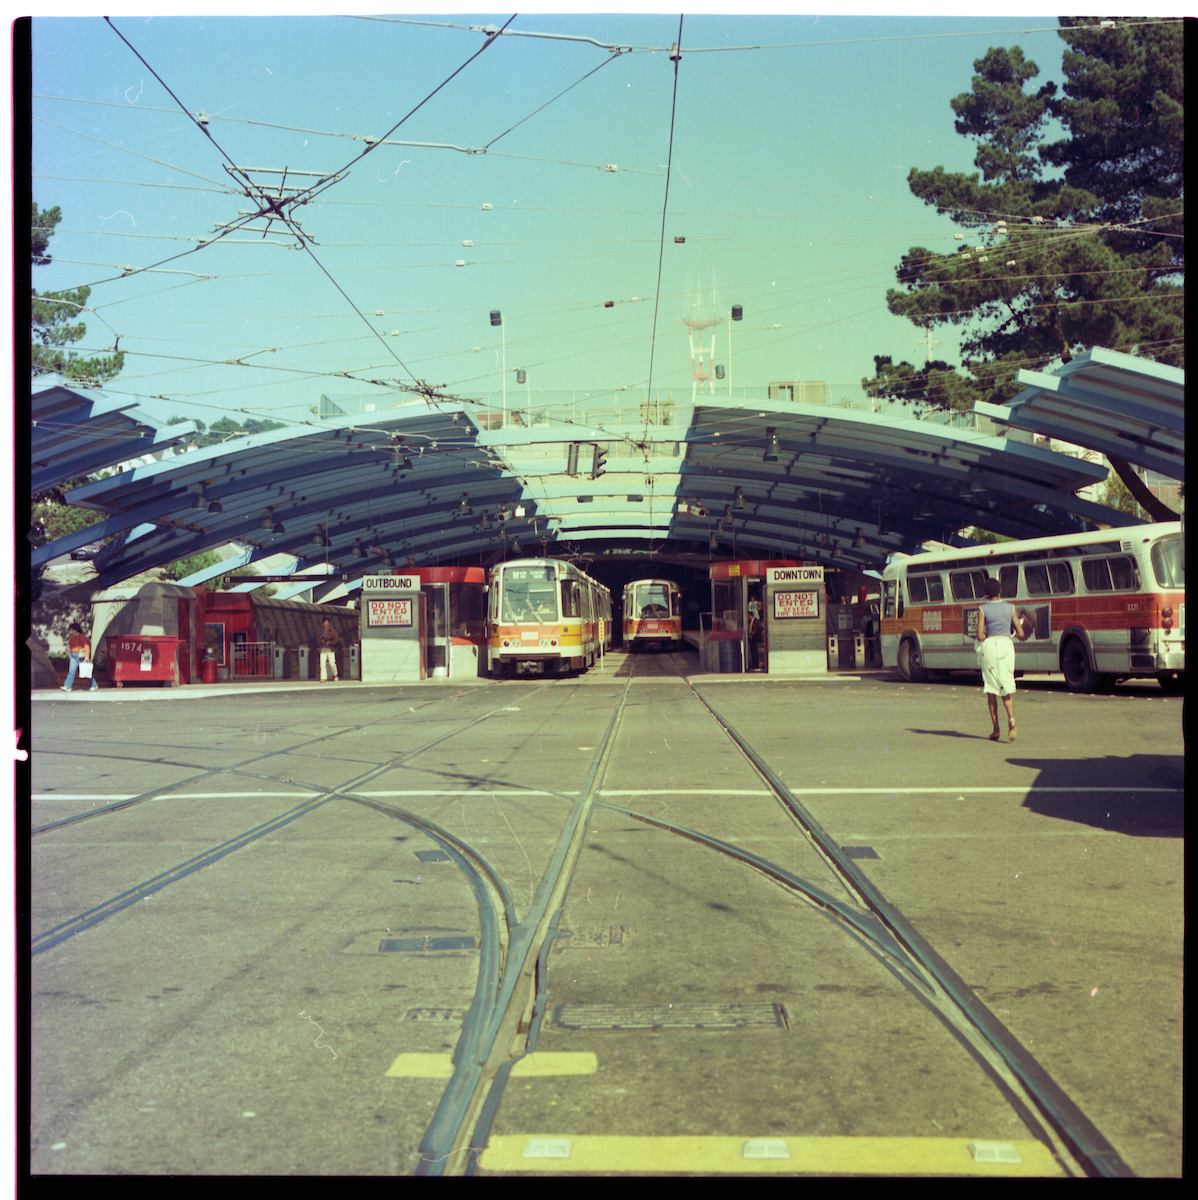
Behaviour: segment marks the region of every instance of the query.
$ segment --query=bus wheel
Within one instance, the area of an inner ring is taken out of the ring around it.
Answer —
[[[1162,690],[1170,694],[1181,694],[1184,690],[1184,674],[1177,672],[1172,672],[1157,676],[1158,682]]]
[[[1066,680],[1067,686],[1070,691],[1077,694],[1095,692],[1100,682],[1098,673],[1092,669],[1086,649],[1080,639],[1070,637],[1061,650],[1061,668]]]
[[[923,665],[920,650],[917,643],[912,639],[908,638],[901,642],[898,653],[898,664],[900,672],[905,680],[918,683],[926,682],[928,675]]]

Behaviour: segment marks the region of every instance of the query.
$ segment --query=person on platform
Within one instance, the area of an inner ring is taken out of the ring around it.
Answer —
[[[1013,704],[1015,687],[1015,655],[1012,635],[1022,641],[1028,637],[1026,614],[1016,614],[1014,607],[1009,601],[1000,600],[1001,586],[997,579],[989,578],[984,585],[988,601],[979,607],[976,637],[989,713],[994,728],[988,739],[995,741],[1001,739],[997,700],[1001,697],[1008,721],[1008,741],[1016,741],[1017,730]]]
[[[79,671],[81,662],[91,664],[91,654],[88,640],[77,623],[71,623],[69,629],[68,649],[70,657],[67,677],[63,690],[68,693],[72,691],[76,675]],[[98,690],[98,684],[89,671],[90,691]]]
[[[330,619],[326,617],[322,622],[322,626],[318,636],[320,651],[320,681],[327,681],[328,671],[331,667],[333,681],[339,681],[336,656],[336,651],[341,639],[331,625]]]
[[[764,636],[764,627],[760,611],[760,601],[756,599],[751,599],[748,604],[748,646],[750,657],[750,670],[755,671],[763,668]]]

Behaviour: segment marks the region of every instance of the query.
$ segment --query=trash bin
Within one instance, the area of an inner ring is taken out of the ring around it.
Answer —
[[[310,647],[301,645],[298,649],[298,678],[306,680],[311,678],[309,662],[310,658]]]
[[[288,647],[273,646],[273,678],[278,679],[289,678],[290,654]]]
[[[737,640],[719,641],[719,673],[741,673],[742,669],[741,650],[741,642]]]
[[[203,660],[201,666],[202,682],[206,684],[217,682],[217,669],[218,665],[214,656],[209,652]]]
[[[119,689],[127,682],[141,682],[160,681],[176,687],[180,681],[178,656],[181,643],[177,637],[158,635],[108,635],[106,639],[107,674]]]

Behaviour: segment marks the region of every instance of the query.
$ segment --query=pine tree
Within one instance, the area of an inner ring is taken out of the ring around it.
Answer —
[[[939,360],[919,368],[876,355],[875,375],[861,382],[871,397],[968,412],[977,399],[1000,403],[1018,394],[1017,370],[1044,369],[1095,345],[1184,366],[1184,135],[1183,28],[1180,21],[1099,22],[1096,18],[1061,18],[1060,36],[1066,43],[1063,96],[1052,83],[1030,90],[1039,68],[1018,48],[992,48],[976,62],[972,90],[951,100],[957,132],[977,142],[973,175],[912,169],[908,180],[912,193],[965,230],[953,254],[915,246],[901,259],[895,288],[887,292],[889,310],[924,328],[947,324],[961,328],[961,368]],[[1120,477],[1157,520],[1176,516],[1152,496],[1148,505],[1141,482],[1126,462],[1111,460]],[[1055,119],[1068,136],[1049,143],[1044,136]]]
[[[84,358],[66,348],[82,339],[86,333],[86,326],[78,319],[85,310],[91,289],[84,287],[77,290],[41,295],[31,288],[31,376],[35,378],[45,374],[56,373],[86,385],[97,386],[118,374],[123,367],[124,355],[116,350],[110,355]],[[52,261],[49,244],[62,217],[59,207],[39,211],[37,203],[33,200],[31,220],[31,266],[46,266]]]
[[[913,169],[908,178],[911,192],[965,229],[963,244],[948,255],[917,246],[904,255],[888,298],[889,309],[923,328],[945,323],[961,327],[963,371],[952,384],[945,377],[949,363],[928,364],[923,370],[882,359],[864,386],[873,395],[968,410],[975,399],[1008,400],[1018,389],[1013,376],[1020,367],[1043,367],[1096,345],[1183,365],[1183,130],[1182,31],[1180,23],[1156,21],[1104,29],[1091,19],[1062,18],[1061,36],[1066,40],[1064,97],[1050,84],[1028,91],[1039,70],[1019,49],[992,49],[976,63],[972,90],[952,100],[957,132],[976,141],[975,175]],[[1048,144],[1042,140],[1052,117],[1062,124],[1069,136]]]

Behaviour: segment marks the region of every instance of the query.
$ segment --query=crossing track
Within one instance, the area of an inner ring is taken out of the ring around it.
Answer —
[[[933,1016],[1002,1096],[1029,1137],[1043,1147],[1055,1173],[1122,1176],[1131,1173],[1111,1145],[1032,1056],[825,831],[742,734],[720,715],[718,701],[685,679],[683,655],[609,655],[603,665],[579,680],[512,681],[469,693],[442,692],[419,711],[436,714],[437,735],[413,740],[365,770],[349,771],[334,786],[301,779],[290,750],[231,757],[218,768],[199,769],[186,753],[145,759],[185,772],[177,782],[34,827],[35,841],[86,821],[118,822],[131,811],[216,778],[280,782],[307,793],[299,803],[32,936],[31,953],[39,955],[266,836],[298,823],[330,803],[371,810],[427,836],[448,856],[470,885],[478,912],[478,967],[474,994],[452,1054],[452,1072],[418,1147],[417,1174],[469,1174],[488,1171],[485,1153],[511,1081],[536,1056],[549,1005],[550,956],[563,929],[571,886],[597,812],[617,815],[704,850],[782,889],[796,914],[816,912],[901,985],[906,994]],[[612,764],[628,753],[626,736],[638,689],[654,680],[674,683],[707,725],[706,737],[735,748],[823,869],[799,871],[730,842],[726,837],[604,798]],[[398,774],[441,786],[496,788],[554,798],[563,810],[552,846],[527,900],[517,900],[489,858],[493,849],[379,793],[376,786]],[[572,790],[544,786],[527,734],[528,722],[558,719],[563,692],[587,701],[597,738]],[[523,727],[502,770],[488,776],[450,767],[445,752],[470,741],[487,723],[517,709]],[[301,744],[307,754],[318,741],[330,758],[363,727],[349,724]]]

